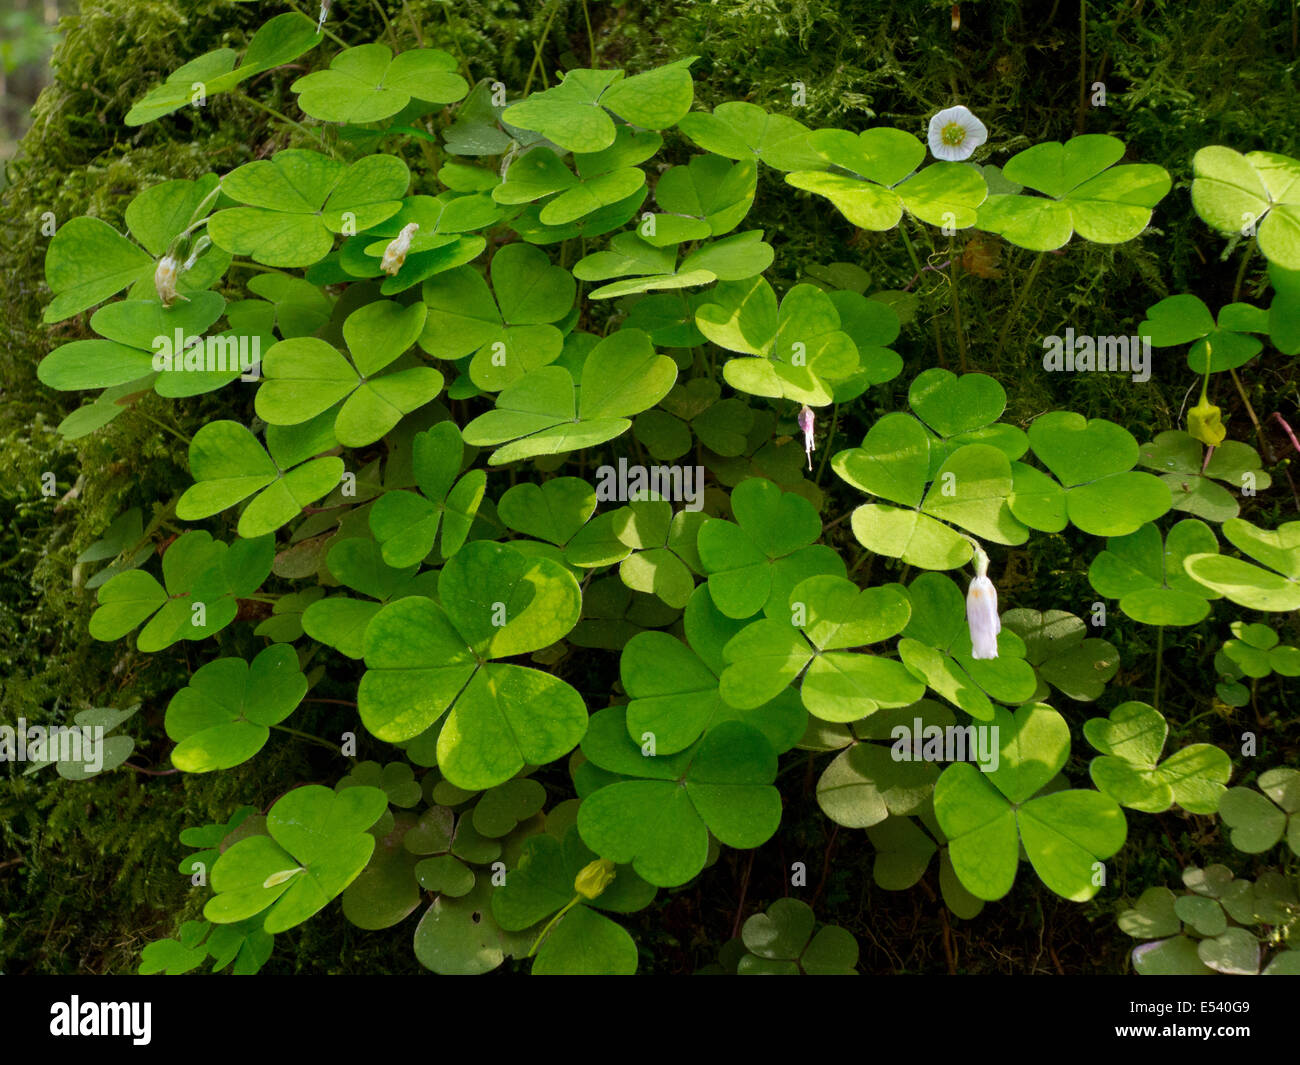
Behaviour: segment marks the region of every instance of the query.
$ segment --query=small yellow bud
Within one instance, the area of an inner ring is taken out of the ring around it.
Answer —
[[[1191,436],[1210,447],[1216,447],[1222,443],[1226,436],[1226,429],[1222,424],[1220,407],[1212,404],[1203,396],[1199,403],[1188,410],[1187,423],[1187,431]]]
[[[577,893],[588,900],[594,899],[601,895],[615,878],[615,864],[607,859],[599,859],[590,863],[581,870],[575,878],[574,888]]]
[[[1206,369],[1202,384],[1200,399],[1197,405],[1188,410],[1187,429],[1189,434],[1212,449],[1222,443],[1226,436],[1226,430],[1222,423],[1220,408],[1208,401],[1208,389],[1212,353],[1210,344],[1207,340],[1205,348]]]

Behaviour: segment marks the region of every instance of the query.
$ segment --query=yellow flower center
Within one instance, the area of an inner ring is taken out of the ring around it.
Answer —
[[[956,147],[961,145],[966,138],[967,134],[965,127],[956,122],[950,122],[943,127],[941,131],[941,139],[943,144]]]

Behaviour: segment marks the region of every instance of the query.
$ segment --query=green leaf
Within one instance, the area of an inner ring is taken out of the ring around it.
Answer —
[[[190,444],[190,465],[197,482],[183,494],[177,505],[177,515],[186,520],[206,517],[227,509],[253,494],[254,498],[241,516],[238,529],[240,536],[251,539],[273,532],[299,514],[303,508],[323,496],[338,484],[343,472],[343,461],[336,457],[315,459],[296,466],[286,458],[283,471],[242,423],[231,421],[209,422],[196,433]],[[332,434],[323,439],[310,428],[300,436],[306,441],[308,456],[332,445]],[[268,443],[281,439],[268,430]]]
[[[968,164],[939,162],[908,178],[925,156],[925,148],[911,133],[879,126],[856,135],[844,130],[819,130],[808,136],[808,142],[823,158],[817,167],[788,174],[788,184],[827,197],[851,223],[862,228],[878,231],[892,229],[900,221],[904,209],[928,224],[966,228],[976,224],[976,210],[985,199],[988,190],[980,170]],[[839,168],[836,172],[827,172],[827,163]]]
[[[776,774],[776,756],[762,734],[741,722],[727,721],[708,732],[694,748],[675,756],[642,758],[640,749],[627,737],[621,709],[616,707],[593,715],[592,737],[602,716],[608,719],[613,735],[622,735],[618,755],[611,762],[610,753],[584,744],[584,752],[598,765],[645,766],[639,771],[657,778],[621,780],[603,787],[585,798],[578,812],[578,827],[584,841],[595,852],[619,864],[631,863],[636,873],[653,885],[667,887],[685,883],[698,873],[707,861],[709,832],[727,846],[754,848],[772,836],[781,816],[780,794],[770,785]]]
[[[1169,728],[1160,712],[1141,702],[1126,702],[1115,708],[1107,719],[1090,719],[1083,730],[1091,745],[1103,755],[1090,763],[1090,774],[1096,786],[1126,807],[1159,814],[1175,803],[1192,813],[1211,814],[1218,810],[1224,787],[1231,774],[1231,761],[1223,751],[1204,743],[1187,746],[1158,765]]]
[[[45,261],[45,279],[55,297],[45,311],[43,320],[47,323],[59,322],[103,301],[152,271],[153,265],[151,257],[101,220],[93,217],[79,217],[70,220],[59,228],[50,242]]]
[[[299,12],[288,12],[273,17],[261,26],[251,40],[240,65],[235,68],[235,52],[227,47],[212,51],[186,64],[171,74],[162,85],[153,89],[130,109],[124,121],[127,126],[143,125],[171,113],[194,101],[204,105],[208,96],[231,90],[252,76],[293,61],[323,40],[315,23]],[[202,96],[196,101],[195,82],[201,85]]]
[[[1012,243],[1039,252],[1053,250],[1066,244],[1075,232],[1088,241],[1105,244],[1119,244],[1140,235],[1150,221],[1152,209],[1171,189],[1170,177],[1163,168],[1149,164],[1128,164],[1113,166],[1124,154],[1124,143],[1110,135],[1084,134],[1064,142],[1043,142],[1018,153],[1002,168],[1006,179],[1044,194],[1040,196],[993,194],[979,207],[978,228],[999,234]]]
[[[222,210],[213,215],[206,230],[216,245],[235,255],[250,255],[255,261],[271,266],[307,266],[322,259],[333,245],[333,234],[366,230],[398,212],[411,177],[405,164],[397,157],[376,155],[345,164],[313,151],[292,149],[279,152],[271,158],[248,163],[227,174],[222,183],[224,193],[245,206]]]
[[[1223,233],[1240,234],[1254,233],[1257,226],[1259,249],[1270,261],[1287,270],[1300,269],[1300,179],[1300,163],[1289,157],[1269,152],[1252,152],[1244,155],[1222,145],[1201,148],[1193,158],[1192,202],[1197,213],[1213,228]]]
[[[615,125],[600,105],[601,98],[610,85],[622,78],[622,71],[574,69],[565,73],[561,82],[552,88],[532,94],[524,101],[509,107],[502,114],[502,122],[527,130],[534,130],[565,150],[576,152],[596,152],[607,148],[615,140]]]
[[[770,615],[784,614],[789,591],[802,579],[820,572],[844,577],[844,563],[832,549],[816,543],[822,526],[815,510],[804,498],[782,491],[775,483],[761,478],[750,478],[735,489],[730,503],[737,523],[712,518],[699,529],[698,548],[712,598],[726,617],[745,619],[761,611]]]
[[[1083,621],[1074,615],[1061,611],[1040,612],[1026,609],[1013,609],[1002,614],[1002,624],[1026,643],[1026,658],[1042,679],[1073,699],[1080,701],[1094,701],[1119,670],[1119,652],[1108,641],[1097,638],[1085,638],[1087,630]]]
[[[366,627],[364,643],[366,666],[357,697],[363,723],[379,738],[398,743],[421,734],[451,708],[438,740],[438,763],[449,781],[472,791],[506,781],[526,764],[542,765],[566,754],[582,737],[588,716],[580,695],[558,678],[522,666],[487,664],[489,659],[516,655],[544,647],[565,635],[579,618],[581,598],[577,583],[567,569],[545,558],[529,558],[509,546],[479,540],[466,546],[444,566],[437,585],[441,604],[417,595],[385,605]]]
[[[734,160],[759,160],[779,170],[797,170],[825,165],[825,160],[809,143],[809,131],[804,125],[787,116],[770,114],[754,104],[731,100],[718,105],[712,113],[694,112],[683,117],[677,127],[704,150]]]
[[[1223,523],[1224,536],[1238,549],[1271,568],[1266,570],[1237,559],[1212,553],[1190,554],[1183,560],[1184,569],[1195,582],[1239,604],[1255,609],[1277,612],[1300,609],[1300,522],[1283,523],[1276,531],[1264,530],[1240,518],[1232,518]]]
[[[721,285],[713,292],[717,302],[703,304],[696,312],[696,325],[706,337],[726,349],[758,357],[729,360],[724,366],[724,378],[734,387],[754,395],[788,399],[818,406],[832,402],[831,382],[850,376],[859,368],[858,349],[849,335],[840,329],[839,313],[829,295],[814,286],[802,283],[791,288],[777,309],[775,296],[767,282],[761,278]]]
[[[1119,599],[1121,611],[1144,624],[1181,626],[1196,624],[1209,614],[1209,600],[1219,597],[1186,575],[1183,561],[1194,554],[1217,554],[1217,540],[1207,525],[1195,519],[1184,519],[1171,528],[1166,542],[1162,544],[1159,530],[1150,523],[1133,533],[1108,540],[1106,550],[1096,557],[1088,571],[1089,581],[1099,595]]]
[[[1169,510],[1172,500],[1168,486],[1150,474],[1130,472],[1139,458],[1139,448],[1133,436],[1116,424],[1099,419],[1089,419],[1072,412],[1057,411],[1038,417],[1029,428],[1029,441],[1035,453],[1064,486],[1069,520],[1085,532],[1113,537],[1127,535]]]
[[[176,693],[168,705],[165,725],[168,736],[178,744],[172,755],[173,765],[185,772],[198,773],[230,768],[248,760],[264,746],[270,735],[270,726],[278,724],[291,714],[306,693],[307,683],[298,666],[297,656],[288,644],[277,644],[263,650],[250,664],[241,658],[222,658],[208,663],[195,672],[187,686]]]
[[[394,58],[386,45],[376,43],[346,49],[332,59],[328,70],[319,70],[299,78],[291,84],[291,89],[299,95],[299,105],[305,113],[328,122],[370,123],[398,114],[413,98],[429,103],[446,104],[461,100],[468,91],[468,83],[456,72],[457,62],[450,54],[437,49],[420,48],[405,52]]]
[[[215,924],[232,924],[268,910],[263,927],[272,934],[292,928],[311,917],[338,895],[363,871],[375,847],[375,838],[366,831],[387,808],[387,797],[377,789],[356,786],[337,793],[318,785],[308,785],[289,792],[272,806],[266,824],[269,835],[246,837],[224,852],[212,869],[211,881],[215,896],[205,905],[204,916]]]
[[[1231,842],[1236,849],[1245,853],[1261,853],[1270,849],[1285,836],[1293,852],[1300,854],[1300,819],[1296,815],[1300,808],[1300,772],[1280,767],[1262,774],[1257,782],[1264,794],[1244,787],[1236,787],[1226,790],[1220,801],[1218,811],[1223,821],[1231,829]]]
[[[570,372],[560,365],[534,370],[505,388],[497,398],[496,409],[474,419],[464,430],[464,441],[476,446],[507,444],[493,452],[488,462],[495,465],[537,455],[556,454],[601,443],[623,433],[631,424],[627,417],[656,404],[669,391],[676,377],[676,366],[670,358],[656,354],[645,332],[624,328],[605,337],[588,354],[582,370],[580,389],[576,389]]]

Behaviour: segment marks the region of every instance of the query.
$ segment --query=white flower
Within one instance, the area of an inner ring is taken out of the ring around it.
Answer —
[[[996,588],[987,576],[989,560],[983,550],[976,547],[976,576],[969,585],[967,600],[967,616],[971,640],[973,646],[972,659],[994,659],[998,658],[997,637],[1001,628],[1000,618],[998,613]]]
[[[391,276],[397,273],[405,262],[414,234],[420,228],[418,224],[413,222],[405,226],[396,238],[389,243],[384,252],[381,264],[382,271]]]
[[[960,105],[940,111],[930,119],[928,138],[930,150],[936,158],[947,161],[959,161],[967,159],[974,151],[987,140],[988,130],[966,107]]]
[[[808,470],[812,469],[811,457],[814,449],[814,412],[805,404],[798,414],[798,424],[803,433],[808,463]]]
[[[178,299],[177,282],[181,272],[181,265],[175,257],[169,254],[159,259],[155,272],[154,282],[157,294],[164,307],[170,307]]]

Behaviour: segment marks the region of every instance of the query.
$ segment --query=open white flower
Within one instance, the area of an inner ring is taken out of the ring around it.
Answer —
[[[805,404],[799,412],[797,422],[803,433],[808,465],[810,472],[812,468],[811,456],[814,449],[814,412]]]
[[[967,617],[973,649],[972,659],[994,659],[998,658],[997,637],[1001,628],[1000,618],[998,613],[996,588],[987,576],[989,560],[984,551],[977,547],[975,556],[976,576],[969,585],[967,600]]]
[[[930,119],[928,141],[931,152],[938,159],[949,161],[961,161],[966,159],[987,140],[988,132],[984,124],[964,106],[960,105],[940,111]]]
[[[411,222],[400,231],[399,235],[388,244],[383,254],[381,265],[382,271],[391,276],[397,274],[405,261],[414,235],[420,228],[418,223]]]

